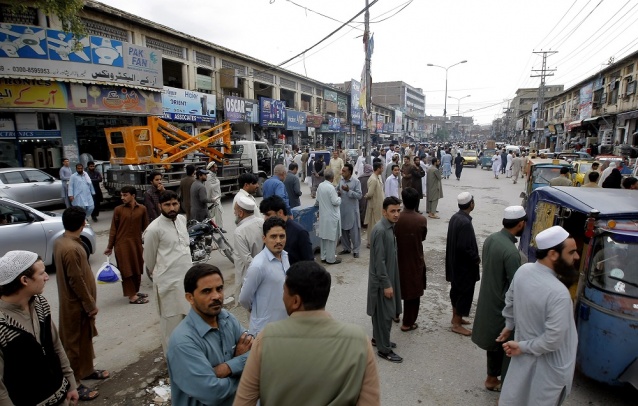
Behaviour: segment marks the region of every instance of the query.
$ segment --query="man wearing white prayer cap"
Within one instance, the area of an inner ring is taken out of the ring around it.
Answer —
[[[509,365],[509,358],[505,356],[502,344],[494,341],[506,325],[502,313],[505,303],[505,294],[510,285],[515,273],[522,264],[522,258],[516,246],[517,239],[523,232],[527,218],[526,212],[522,206],[510,206],[504,210],[502,222],[503,228],[487,237],[483,245],[482,253],[483,263],[483,271],[472,334],[472,341],[487,353],[487,377],[484,385],[486,389],[493,391],[499,391]]]
[[[59,338],[58,332],[52,321],[49,304],[41,294],[49,278],[42,260],[36,253],[28,251],[8,251],[0,260],[0,348],[0,399],[4,399],[3,404],[60,404],[66,400],[75,403],[79,398],[76,381],[65,351]],[[29,385],[29,390],[24,390],[27,384],[37,379],[37,385]],[[97,396],[97,391],[92,391],[93,398]]]
[[[568,287],[578,276],[575,265],[579,258],[576,242],[565,229],[559,226],[554,226],[539,233],[536,237],[536,262],[524,264],[517,270],[506,296],[503,314],[506,320],[505,327],[497,339],[503,346],[506,356],[512,357],[499,401],[499,405],[561,405],[570,392],[574,373],[578,338],[573,315],[573,305]],[[515,337],[509,337],[516,326]]]
[[[475,204],[472,194],[463,191],[457,197],[459,211],[452,216],[449,223],[446,246],[446,281],[451,282],[450,297],[453,311],[452,324],[452,332],[466,336],[470,336],[472,331],[462,326],[470,322],[462,318],[469,316],[476,282],[480,279],[480,258],[475,234],[470,213],[474,210]]]
[[[263,226],[264,220],[259,216],[255,216],[256,204],[252,198],[245,196],[241,196],[234,205],[235,223],[237,227],[234,232],[234,255],[235,277],[235,306],[239,304],[239,295],[247,270],[253,259],[263,248]]]

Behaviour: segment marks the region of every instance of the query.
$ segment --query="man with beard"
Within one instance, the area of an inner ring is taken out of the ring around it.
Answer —
[[[180,184],[178,188],[178,195],[179,195],[181,204],[180,205],[182,209],[186,215],[186,219],[190,220],[191,217],[190,212],[190,192],[192,185],[195,181],[194,175],[196,167],[190,164],[186,166],[186,175],[180,180]]]
[[[483,273],[472,334],[472,341],[487,353],[487,378],[485,382],[485,388],[492,391],[499,391],[509,365],[509,358],[505,357],[502,346],[493,339],[500,334],[505,325],[505,320],[501,313],[505,305],[505,295],[517,270],[522,264],[521,255],[516,247],[516,238],[521,236],[527,220],[526,212],[522,206],[510,206],[505,209],[502,222],[503,229],[488,236],[484,243],[482,252],[483,264]],[[499,382],[498,376],[502,376]]]
[[[385,195],[382,180],[380,177],[383,170],[383,165],[380,161],[373,163],[373,171],[367,182],[367,187],[368,189],[364,197],[367,201],[364,223],[367,227],[367,248],[370,248],[370,235],[374,226],[382,219],[382,208]]]
[[[148,295],[139,292],[143,270],[143,246],[142,235],[148,224],[148,220],[145,206],[138,204],[136,200],[136,189],[132,186],[123,186],[120,193],[123,204],[114,209],[107,247],[103,254],[110,257],[115,247],[115,255],[118,267],[122,275],[122,287],[124,296],[128,297],[130,304],[143,304],[148,303]]]
[[[172,332],[185,316],[188,311],[183,299],[184,293],[182,281],[186,272],[192,265],[188,233],[184,216],[178,215],[180,206],[177,194],[171,190],[162,192],[160,196],[160,203],[161,215],[149,225],[143,235],[144,247],[143,257],[148,274],[153,280],[154,299],[156,303],[160,318],[160,330],[162,347],[165,357],[168,350],[168,341]]]
[[[96,168],[95,162],[89,161],[87,164],[87,174],[91,180],[95,194],[93,195],[94,209],[92,213],[91,212],[91,217],[94,222],[97,222],[100,211],[100,206],[103,199],[103,195],[99,184],[103,181],[102,175]]]
[[[469,316],[476,282],[481,278],[479,268],[480,260],[476,238],[470,214],[475,208],[473,196],[467,192],[463,192],[457,196],[459,211],[452,216],[449,223],[446,246],[446,260],[445,264],[446,280],[451,283],[450,296],[453,313],[451,324],[453,332],[469,337],[473,333],[462,325],[471,323],[463,318]]]
[[[501,406],[561,405],[570,391],[574,373],[578,338],[574,320],[573,305],[568,287],[579,277],[574,265],[579,258],[576,242],[561,226],[554,226],[539,233],[536,237],[536,262],[522,265],[516,273],[506,296],[503,314],[506,324],[497,341],[502,343],[506,355],[512,358],[499,402]],[[516,328],[514,340],[507,341],[514,327]]]
[[[232,405],[235,395],[254,337],[246,332],[234,315],[223,309],[224,295],[224,279],[220,270],[211,264],[197,264],[189,269],[184,278],[183,285],[186,300],[190,303],[191,308],[187,316],[175,329],[171,336],[167,359],[168,370],[171,381],[172,405]]]
[[[149,223],[159,217],[161,212],[160,207],[159,198],[161,194],[165,189],[163,185],[163,176],[161,172],[154,171],[149,174],[149,179],[151,186],[145,191],[144,196],[144,204],[147,210],[147,212]]]
[[[341,199],[340,208],[341,230],[341,239],[342,251],[338,254],[343,255],[352,252],[355,259],[359,258],[361,239],[361,229],[359,209],[359,200],[362,196],[361,184],[359,180],[353,176],[353,165],[347,162],[342,169],[342,177],[337,187],[338,194]]]
[[[402,189],[411,188],[415,189],[420,192],[419,195],[423,194],[422,193],[422,187],[421,180],[425,175],[425,173],[419,165],[414,163],[411,158],[404,157],[404,163],[401,169],[401,183]],[[416,209],[418,212],[418,207]]]
[[[86,213],[87,220],[94,210],[94,205],[93,196],[95,192],[92,182],[89,176],[84,172],[82,164],[76,164],[76,173],[71,176],[68,187],[68,197],[72,205],[76,207],[80,207],[84,209]]]
[[[235,223],[237,226],[234,233],[234,255],[235,277],[235,287],[234,298],[237,306],[239,303],[239,296],[246,272],[254,257],[261,252],[263,248],[262,229],[264,220],[261,217],[255,216],[256,203],[248,197],[241,196],[234,205]]]
[[[267,323],[284,319],[288,317],[283,301],[283,284],[285,280],[285,274],[290,266],[287,253],[284,249],[286,241],[286,222],[277,216],[273,216],[265,220],[263,227],[263,239],[265,247],[253,260],[247,271],[243,286],[239,298],[240,304],[246,309],[250,311],[250,317],[249,328],[252,335],[257,335]]]
[[[190,197],[191,207],[190,212],[191,218],[199,222],[204,220],[209,216],[208,205],[213,202],[213,198],[209,195],[205,185],[210,171],[200,168],[196,170],[196,179],[191,186],[191,199]]]
[[[432,164],[427,173],[427,184],[426,199],[427,197],[426,212],[428,213],[428,217],[436,219],[441,219],[436,213],[439,199],[443,198],[442,181],[441,173],[439,169],[440,167],[440,161],[436,158],[432,158]]]

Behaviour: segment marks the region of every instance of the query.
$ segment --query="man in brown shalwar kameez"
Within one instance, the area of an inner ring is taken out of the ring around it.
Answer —
[[[143,304],[148,303],[148,295],[139,292],[144,263],[143,256],[142,234],[149,224],[145,206],[136,203],[136,189],[131,186],[124,186],[121,190],[121,197],[123,204],[114,209],[110,231],[108,244],[104,254],[110,256],[114,249],[118,268],[121,272],[123,295],[129,298],[129,304]]]
[[[55,241],[53,255],[55,264],[59,301],[59,335],[74,373],[75,379],[79,386],[82,379],[105,379],[110,376],[108,371],[95,370],[93,365],[94,353],[92,338],[98,334],[95,325],[95,318],[98,312],[96,304],[96,282],[89,263],[86,247],[80,238],[81,233],[85,225],[86,212],[83,208],[74,206],[66,209],[61,217],[66,232]]]
[[[401,296],[403,300],[403,322],[400,330],[405,332],[418,329],[417,320],[420,302],[420,298],[423,294],[425,287],[425,268],[423,244],[427,234],[427,221],[424,216],[416,212],[421,196],[420,192],[409,186],[402,191],[404,209],[400,214],[398,221],[395,226],[395,233],[397,244],[399,274],[401,290]]]

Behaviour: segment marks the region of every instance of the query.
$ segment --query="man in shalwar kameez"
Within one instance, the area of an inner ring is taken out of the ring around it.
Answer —
[[[143,235],[144,247],[143,258],[147,269],[153,280],[154,297],[160,318],[160,330],[162,347],[165,357],[168,349],[168,341],[172,332],[188,313],[188,302],[184,300],[185,294],[183,282],[186,273],[192,265],[186,221],[184,216],[178,215],[180,207],[177,194],[172,191],[163,191],[160,196],[160,203],[161,215],[150,223]]]
[[[341,230],[341,242],[342,248],[341,255],[351,253],[353,253],[354,258],[358,258],[360,253],[361,237],[361,229],[359,207],[359,200],[362,196],[361,184],[359,180],[353,176],[353,165],[347,162],[342,169],[342,176],[337,188],[337,193],[341,199],[340,208]]]
[[[120,193],[123,204],[114,209],[107,247],[103,254],[110,256],[114,248],[118,268],[122,276],[122,283],[123,295],[129,298],[129,304],[143,304],[148,303],[147,294],[139,292],[143,270],[143,253],[142,234],[149,224],[146,207],[137,203],[135,186],[124,186]]]
[[[318,186],[315,206],[319,208],[319,224],[317,234],[320,239],[320,249],[321,259],[323,263],[332,264],[342,263],[340,259],[336,258],[336,246],[341,234],[341,220],[340,209],[341,199],[333,185],[334,177],[333,171],[327,168],[324,172],[325,181]]]
[[[373,172],[370,176],[367,182],[367,191],[364,197],[367,201],[364,223],[367,227],[367,248],[370,248],[370,235],[375,225],[379,222],[382,217],[382,209],[383,201],[385,197],[383,184],[380,177],[383,170],[383,165],[380,161],[373,164]]]
[[[506,295],[503,315],[507,323],[497,341],[504,342],[503,347],[507,356],[511,358],[510,364],[499,401],[500,406],[560,406],[570,392],[574,373],[578,340],[571,297],[567,287],[577,280],[578,273],[574,266],[579,258],[576,242],[561,226],[554,226],[539,233],[536,237],[536,262],[524,264],[517,271]],[[515,336],[512,341],[505,342],[508,338],[515,327]]]
[[[369,266],[369,275],[367,299],[367,314],[372,317],[373,333],[372,345],[377,346],[379,356],[391,362],[400,363],[403,359],[392,350],[397,346],[389,340],[393,318],[402,312],[401,301],[401,294],[397,254],[397,244],[394,232],[394,226],[399,218],[401,202],[398,198],[392,196],[386,198],[383,202],[383,217],[372,230],[370,236],[371,251]]]
[[[496,151],[492,157],[491,159],[492,161],[492,168],[494,175],[495,179],[498,179],[498,176],[501,170],[502,161],[500,156],[499,151]]]

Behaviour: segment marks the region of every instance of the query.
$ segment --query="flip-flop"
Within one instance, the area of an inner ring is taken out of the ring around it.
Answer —
[[[146,298],[150,297],[149,296],[149,295],[144,293],[139,292],[135,294],[139,297]]]
[[[110,378],[110,373],[106,370],[94,370],[91,374],[84,378],[84,379],[89,380],[102,380]]]
[[[79,396],[79,400],[84,401],[89,401],[93,400],[99,396],[99,392],[96,390],[91,389],[81,384],[77,387],[78,394]]]
[[[502,385],[503,384],[499,383],[493,387],[491,387],[485,386],[485,387],[488,391],[501,392]]]
[[[132,301],[129,301],[129,304],[145,304],[149,303],[149,300],[146,298],[139,296],[136,300]]]
[[[395,323],[399,323],[401,321],[399,317],[395,317],[397,318],[392,318],[392,321]]]
[[[418,324],[416,323],[414,323],[411,327],[410,325],[407,329],[403,328],[406,326],[401,326],[400,330],[403,332],[408,332],[414,330],[416,330],[418,328]]]

